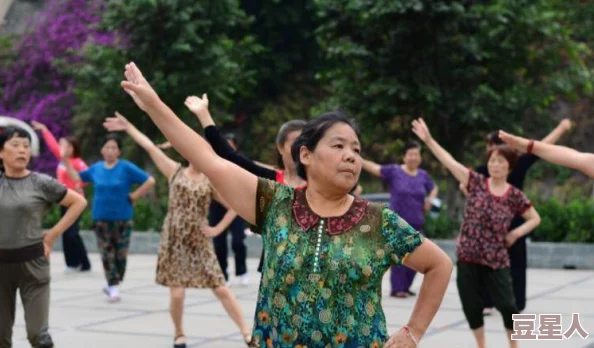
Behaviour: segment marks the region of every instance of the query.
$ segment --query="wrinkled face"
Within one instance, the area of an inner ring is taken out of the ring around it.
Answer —
[[[422,161],[421,154],[421,150],[418,148],[412,148],[407,150],[403,158],[403,162],[408,168],[413,169],[417,169],[420,165]]]
[[[293,131],[288,133],[284,144],[277,144],[277,148],[282,157],[285,168],[294,168],[295,166],[291,153],[291,148],[296,139],[301,135],[301,131]]]
[[[110,140],[105,143],[101,149],[101,156],[102,154],[104,160],[108,163],[112,163],[116,161],[119,157],[121,153],[118,145],[116,141],[114,140]]]
[[[62,156],[72,157],[73,151],[73,147],[71,143],[69,142],[64,138],[60,138],[59,140],[59,144],[61,152],[64,155]]]
[[[358,136],[352,128],[348,124],[342,123],[337,123],[328,129],[312,152],[305,147],[301,147],[300,156],[301,161],[306,168],[308,178],[308,182],[317,181],[320,187],[327,187],[342,191],[346,194],[351,191],[358,181],[362,165],[360,153],[361,148]]]
[[[510,167],[509,163],[505,157],[500,154],[496,149],[491,154],[491,155],[487,163],[489,174],[492,178],[500,179],[507,178],[510,171]]]
[[[5,167],[16,171],[21,170],[25,170],[29,163],[31,156],[30,142],[29,138],[16,136],[8,140],[7,140],[3,147],[0,151],[0,157],[2,160]]]

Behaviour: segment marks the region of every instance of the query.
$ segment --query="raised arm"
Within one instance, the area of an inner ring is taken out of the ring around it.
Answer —
[[[362,168],[369,173],[377,177],[381,177],[381,165],[378,164],[374,162],[364,159],[362,159]]]
[[[541,142],[549,144],[555,144],[563,134],[571,129],[571,121],[568,119],[563,119],[552,132],[548,134],[545,138],[542,139]]]
[[[214,122],[208,108],[209,103],[207,95],[203,94],[202,98],[191,96],[187,98],[185,103],[189,110],[196,115],[204,130],[205,137],[212,147],[216,154],[225,159],[238,165],[256,176],[266,178],[271,180],[275,180],[277,171],[260,165],[236,152],[230,145],[226,139],[221,135]]]
[[[178,163],[171,159],[144,134],[141,132],[122,115],[116,112],[115,117],[107,118],[103,125],[109,131],[126,131],[129,136],[140,146],[147,152],[161,173],[169,180],[173,175],[178,165]]]
[[[141,109],[145,111],[177,151],[193,165],[195,169],[205,174],[217,190],[233,209],[249,223],[256,225],[256,203],[257,177],[236,165],[219,157],[205,140],[180,120],[168,106],[164,104],[143,76],[141,72],[134,63],[126,64],[125,74],[126,80],[121,83],[124,89]]]
[[[580,152],[565,146],[554,145],[532,140],[509,134],[503,131],[499,131],[499,136],[506,144],[523,152],[529,152],[543,159],[552,163],[580,171],[589,177],[594,178],[594,154],[590,153]]]
[[[469,169],[457,161],[433,139],[428,128],[423,119],[417,119],[419,120],[414,120],[412,124],[414,133],[424,142],[434,155],[452,174],[458,181],[466,187],[469,179]]]
[[[33,128],[38,131],[40,131],[43,138],[46,144],[55,157],[59,160],[62,158],[60,147],[53,134],[49,130],[45,124],[35,121],[31,122]]]

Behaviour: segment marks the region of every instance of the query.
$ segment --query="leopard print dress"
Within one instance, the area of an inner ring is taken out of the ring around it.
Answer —
[[[184,169],[179,165],[169,184],[169,196],[168,211],[163,226],[158,255],[156,282],[161,285],[169,287],[200,288],[215,288],[225,284],[224,277],[214,251],[212,241],[201,233],[200,226],[204,223],[208,223],[208,213],[212,195],[212,190],[208,178],[202,174],[199,180],[187,178],[184,174]]]

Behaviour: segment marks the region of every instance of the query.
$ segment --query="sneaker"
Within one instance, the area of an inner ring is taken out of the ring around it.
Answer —
[[[108,297],[108,302],[113,303],[117,302],[121,300],[117,286],[106,286],[108,285],[104,286],[103,291]]]
[[[250,282],[249,277],[247,273],[246,273],[240,276],[240,284],[243,286],[248,286]]]

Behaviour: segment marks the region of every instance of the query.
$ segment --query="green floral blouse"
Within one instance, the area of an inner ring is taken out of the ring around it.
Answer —
[[[340,217],[320,218],[308,206],[304,189],[295,189],[260,177],[258,184],[256,218],[266,251],[256,310],[252,347],[354,347],[381,347],[389,337],[381,304],[381,290],[382,278],[392,264],[401,264],[405,257],[423,242],[423,237],[387,207],[356,198],[348,212]]]

